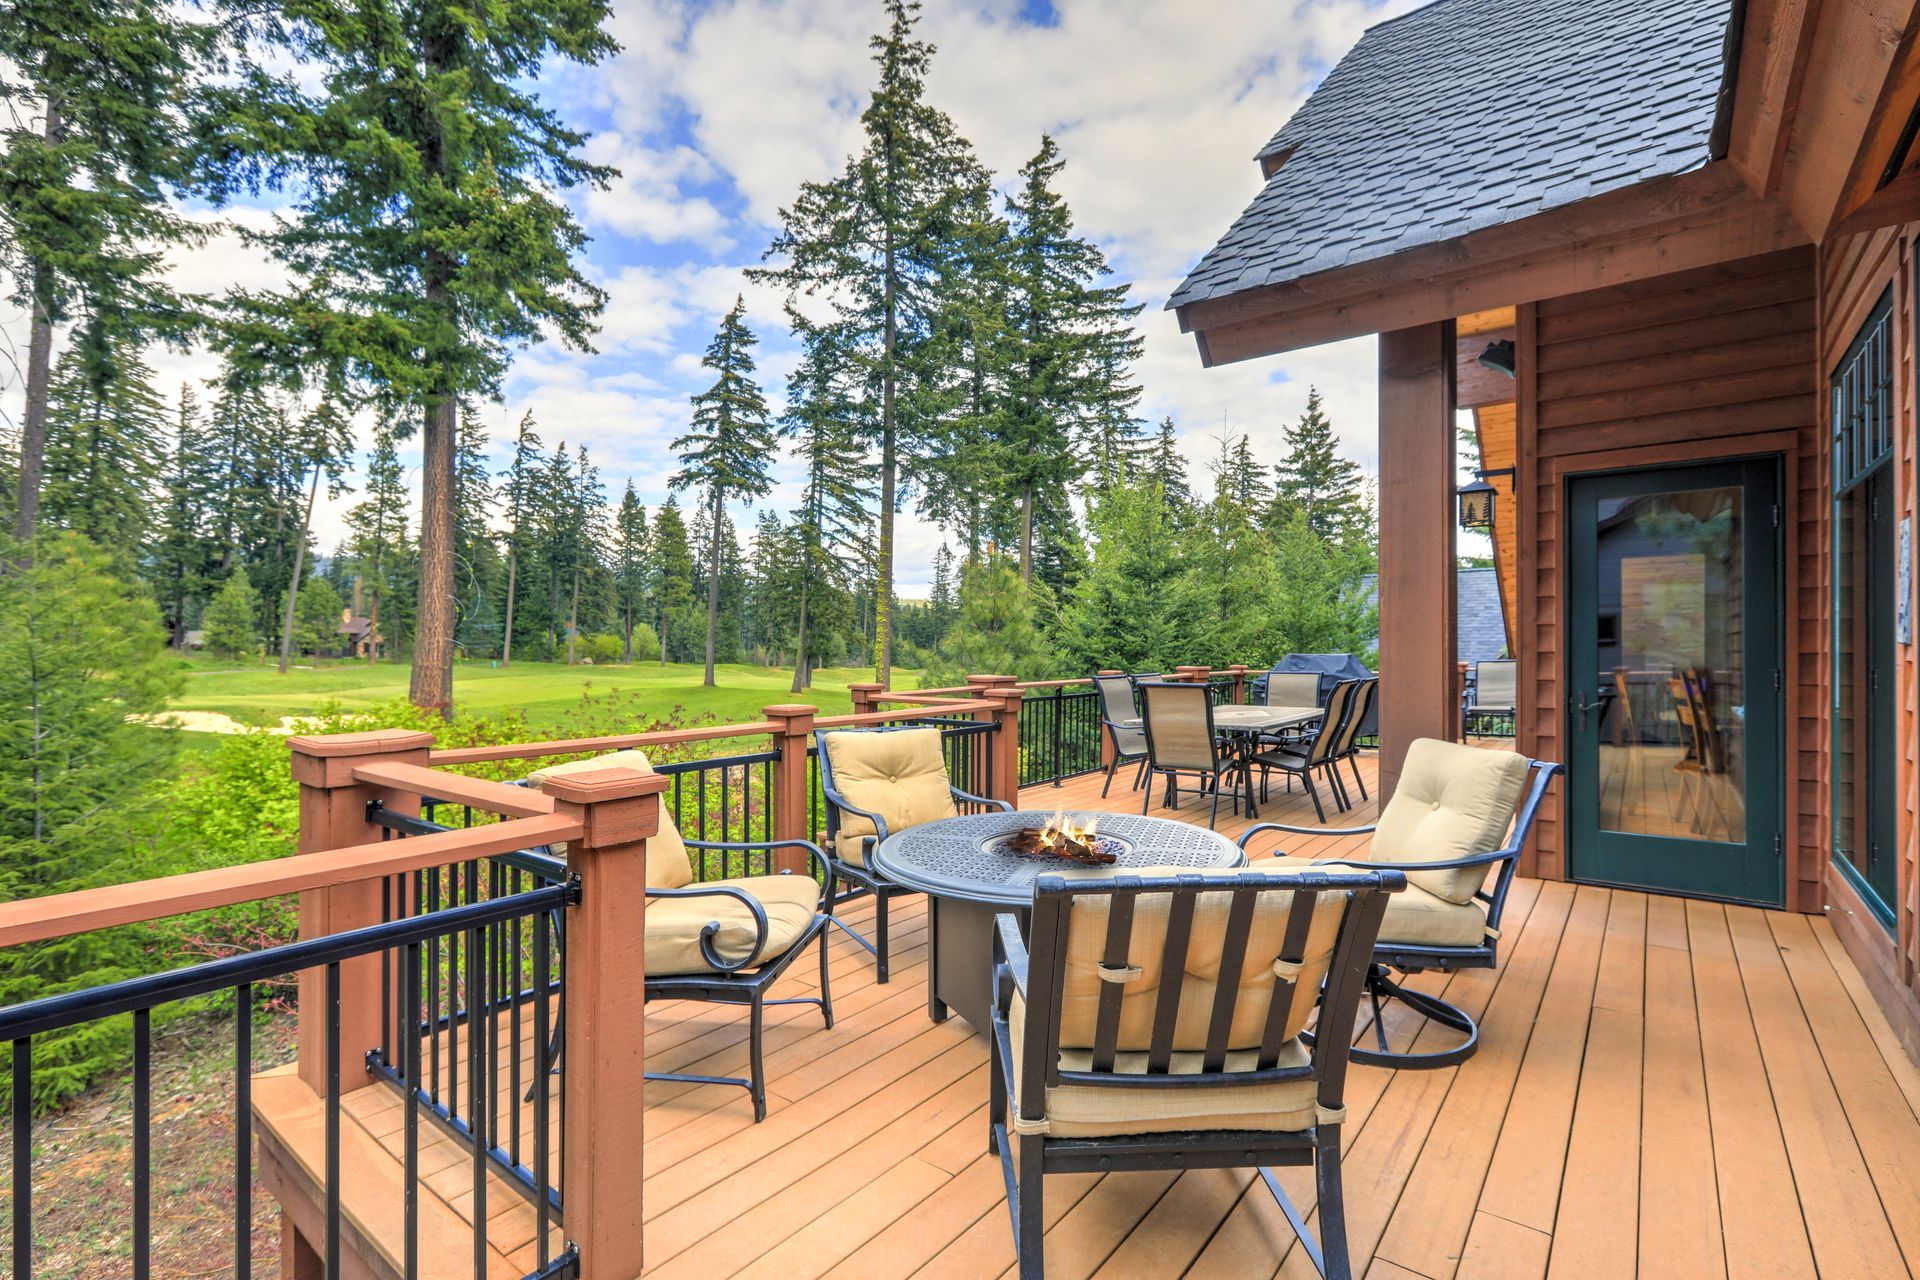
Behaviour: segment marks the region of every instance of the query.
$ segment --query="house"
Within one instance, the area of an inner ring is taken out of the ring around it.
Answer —
[[[1455,627],[1457,660],[1468,666],[1509,656],[1509,639],[1498,569],[1484,566],[1464,566],[1457,569],[1455,589]],[[1378,606],[1378,576],[1369,574],[1363,580],[1363,590],[1369,606]]]
[[[1915,244],[1920,228],[1920,55],[1911,0],[1836,0],[1822,5],[1688,0],[1440,0],[1371,29],[1255,157],[1259,190],[1169,301],[1207,366],[1259,358],[1359,334],[1379,334],[1383,787],[1410,739],[1455,733],[1450,675],[1472,639],[1431,621],[1455,616],[1456,410],[1471,410],[1493,499],[1494,541],[1520,662],[1519,750],[1569,766],[1525,872],[1828,915],[1911,1052],[1920,1042],[1916,931],[1917,784],[1912,539],[1915,499]]]

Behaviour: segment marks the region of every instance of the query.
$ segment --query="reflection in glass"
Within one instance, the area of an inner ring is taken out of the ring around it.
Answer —
[[[1743,668],[1742,489],[1723,487],[1600,500],[1597,536],[1597,666],[1603,686],[1598,692],[1600,820],[1604,830],[1738,843],[1745,841],[1744,722],[1747,674]]]

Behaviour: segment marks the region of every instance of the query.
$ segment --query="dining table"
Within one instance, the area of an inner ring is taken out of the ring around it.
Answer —
[[[1256,751],[1261,737],[1305,728],[1318,723],[1325,715],[1321,707],[1250,704],[1224,704],[1212,708],[1214,731],[1228,739],[1244,766]],[[1250,785],[1243,796],[1245,815],[1250,819],[1258,817]],[[1122,727],[1141,727],[1142,721],[1138,718],[1121,722]]]

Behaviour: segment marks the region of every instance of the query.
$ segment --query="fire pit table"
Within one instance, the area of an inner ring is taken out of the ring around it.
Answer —
[[[1036,877],[1053,872],[1072,878],[1093,878],[1146,867],[1233,868],[1245,865],[1245,855],[1226,836],[1185,822],[1138,815],[1017,811],[965,816],[932,822],[890,835],[872,854],[872,865],[890,880],[929,895],[929,1016],[943,1022],[951,1008],[984,1034],[990,1026],[992,930],[995,915],[1015,909],[1025,926]],[[1016,852],[1024,832],[1054,823],[1082,825],[1097,822],[1092,842],[1097,856],[1114,861],[1095,866],[1051,854]]]

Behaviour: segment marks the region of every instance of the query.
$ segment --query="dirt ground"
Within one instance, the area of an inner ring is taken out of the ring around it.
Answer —
[[[234,1048],[230,1014],[186,1017],[155,1031],[152,1088],[152,1276],[179,1280],[213,1280],[234,1275]],[[130,1074],[105,1082],[34,1125],[33,1211],[35,1226],[34,1275],[110,1280],[132,1276],[132,1106]],[[279,1235],[276,1208],[255,1180],[251,1248],[255,1276],[278,1274]],[[255,1012],[253,1061],[256,1072],[294,1057],[294,1018]],[[11,1260],[11,1125],[0,1119],[0,1272]]]

